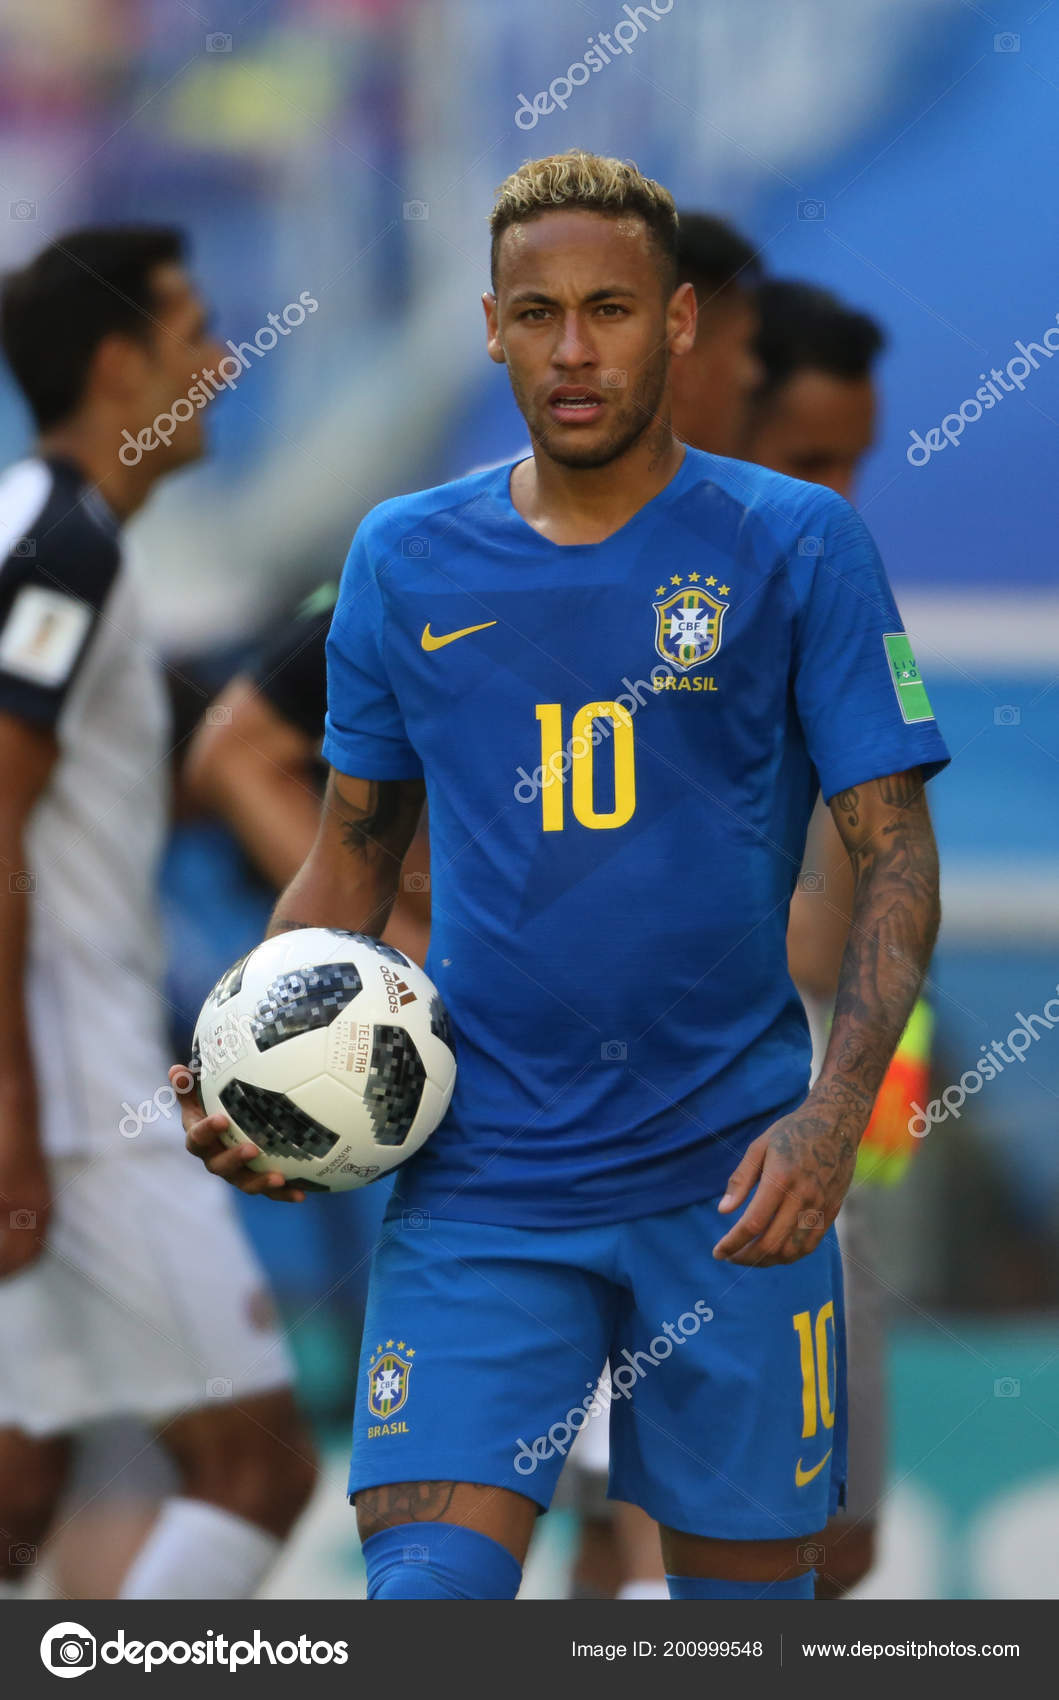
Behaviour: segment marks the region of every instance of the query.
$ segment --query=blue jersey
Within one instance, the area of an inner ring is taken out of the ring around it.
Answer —
[[[806,1094],[811,1053],[803,1008],[786,969],[786,925],[814,798],[917,766],[930,776],[948,760],[878,555],[864,525],[845,501],[820,487],[689,449],[674,479],[604,543],[560,547],[530,528],[509,499],[510,465],[379,505],[361,522],[347,562],[328,643],[327,759],[340,773],[379,780],[425,776],[430,813],[432,932],[427,966],[452,1016],[459,1073],[450,1110],[440,1129],[398,1177],[402,1206],[452,1218],[538,1226],[618,1222],[717,1196],[749,1141]]]

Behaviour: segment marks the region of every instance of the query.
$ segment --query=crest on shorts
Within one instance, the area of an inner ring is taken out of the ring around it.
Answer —
[[[720,648],[723,617],[729,605],[708,591],[690,583],[654,604],[656,616],[655,649],[664,660],[685,672],[711,659]],[[725,585],[720,588],[726,593],[729,587]]]
[[[369,1409],[378,1419],[387,1420],[403,1407],[407,1399],[414,1349],[407,1347],[403,1340],[397,1342],[391,1341],[378,1345],[369,1362]]]

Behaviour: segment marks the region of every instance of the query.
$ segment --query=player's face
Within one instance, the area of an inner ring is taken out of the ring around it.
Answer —
[[[503,232],[498,260],[497,295],[484,297],[491,358],[507,365],[512,389],[535,445],[553,460],[568,467],[599,467],[623,455],[656,421],[669,422],[668,372],[671,353],[689,343],[694,330],[694,297],[687,284],[670,296],[665,293],[658,256],[640,217],[615,218],[573,208],[545,214]]]
[[[213,388],[197,386],[197,379],[205,368],[215,368],[225,352],[211,332],[208,310],[183,267],[172,263],[159,266],[152,277],[154,304],[152,332],[147,342],[145,356],[135,369],[139,380],[136,402],[140,429],[159,423],[158,430],[171,439],[167,445],[163,438],[152,453],[168,470],[199,458],[205,451],[204,412]],[[174,403],[180,403],[176,413],[191,415],[181,419],[174,414]]]
[[[860,462],[875,442],[876,398],[871,378],[846,379],[808,368],[795,374],[766,404],[751,436],[747,458],[777,471],[833,489],[848,500],[852,500]]]
[[[673,361],[671,373],[674,430],[685,442],[702,451],[731,456],[744,454],[751,397],[764,375],[754,347],[758,328],[758,313],[751,297],[735,288],[731,288],[700,306],[696,339],[692,350]]]

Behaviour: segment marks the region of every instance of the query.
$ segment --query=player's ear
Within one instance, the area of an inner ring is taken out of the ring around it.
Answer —
[[[482,303],[485,314],[487,334],[487,348],[491,359],[498,364],[506,364],[506,358],[499,333],[498,310],[496,296],[487,290],[482,297]]]
[[[667,335],[671,355],[682,355],[690,351],[695,341],[697,318],[697,305],[694,287],[689,281],[679,285],[670,298],[667,308]]]
[[[138,340],[116,332],[104,337],[97,347],[91,359],[86,390],[94,389],[111,400],[116,400],[127,405],[140,393],[148,380],[151,361],[149,350]]]

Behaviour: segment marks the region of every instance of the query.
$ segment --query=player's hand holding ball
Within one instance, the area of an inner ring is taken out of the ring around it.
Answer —
[[[233,1144],[224,1137],[230,1134],[231,1126],[228,1116],[222,1112],[211,1115],[206,1114],[197,1082],[186,1065],[180,1063],[169,1070],[170,1083],[181,1098],[181,1113],[187,1151],[201,1160],[209,1171],[249,1194],[265,1193],[280,1202],[302,1202],[305,1192],[287,1184],[282,1174],[270,1169],[265,1172],[249,1167],[250,1161],[262,1157],[258,1147],[247,1140]]]

